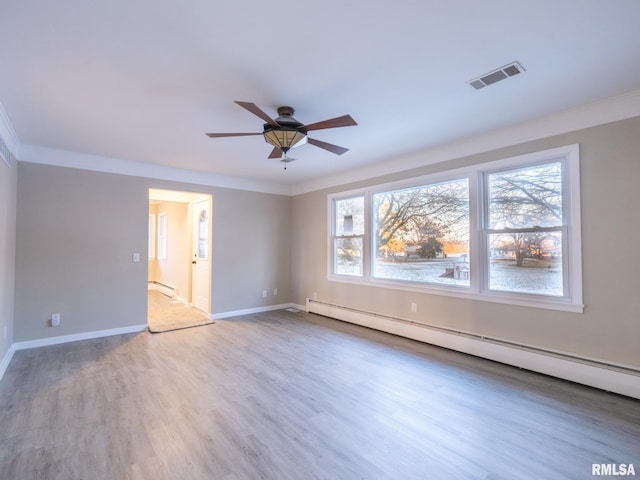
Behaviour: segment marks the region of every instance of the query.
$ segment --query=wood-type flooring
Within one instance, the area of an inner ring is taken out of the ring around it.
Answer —
[[[0,384],[0,478],[9,480],[54,479],[207,479],[347,480],[354,479],[491,479],[591,479],[592,464],[632,464],[640,476],[640,401],[567,382],[311,314],[281,310],[221,320],[208,327],[179,330],[156,336],[148,332],[89,340],[16,352]]]

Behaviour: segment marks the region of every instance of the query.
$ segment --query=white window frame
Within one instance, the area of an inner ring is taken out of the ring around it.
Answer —
[[[157,238],[158,242],[157,253],[157,258],[163,260],[167,260],[167,242],[168,220],[166,211],[158,214],[157,230],[158,232]]]
[[[368,256],[365,252],[368,250],[368,236],[370,222],[368,222],[369,212],[370,208],[368,195],[364,195],[362,191],[344,192],[337,195],[330,195],[330,199],[328,204],[329,210],[328,218],[332,220],[329,225],[329,259],[328,270],[333,277],[352,279],[357,282],[369,275],[369,266],[366,260]],[[335,217],[336,213],[335,206],[336,201],[346,200],[363,196],[364,204],[365,227],[363,234],[341,235],[337,235],[335,229],[336,222]],[[362,239],[362,269],[360,275],[336,273],[337,260],[335,246],[337,239]]]
[[[328,194],[328,280],[333,281],[381,287],[515,305],[581,313],[583,312],[580,195],[580,169],[579,144],[574,144],[546,150],[410,179],[343,192]],[[560,297],[528,293],[488,290],[488,248],[486,243],[487,233],[483,228],[486,211],[487,195],[485,191],[484,180],[486,174],[496,171],[550,162],[555,159],[562,163],[563,186],[563,258],[564,295]],[[375,260],[373,238],[374,213],[371,206],[373,194],[396,189],[408,188],[464,178],[469,178],[470,238],[470,286],[428,284],[376,278],[372,277],[372,265]],[[337,200],[358,196],[364,196],[365,206],[365,233],[363,241],[363,276],[337,275],[334,270],[334,228],[335,222],[333,204]]]

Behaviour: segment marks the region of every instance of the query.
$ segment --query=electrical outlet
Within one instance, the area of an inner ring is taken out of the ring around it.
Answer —
[[[316,300],[317,298],[317,294],[315,291],[313,294],[313,299]]]
[[[262,296],[265,297],[267,297],[267,290],[263,290]]]
[[[416,303],[411,303],[411,312],[413,313],[417,313],[418,310],[417,305]]]
[[[54,313],[51,317],[51,325],[54,327],[56,327],[60,325],[61,317],[62,316],[58,313]]]
[[[276,288],[274,288],[273,293],[274,296],[278,295],[278,289]]]
[[[4,326],[4,338],[6,341],[7,335],[7,326]]]

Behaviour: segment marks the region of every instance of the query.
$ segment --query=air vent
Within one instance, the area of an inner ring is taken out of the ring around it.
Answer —
[[[478,90],[508,78],[520,74],[526,70],[517,62],[513,62],[467,82],[470,86],[477,90]]]

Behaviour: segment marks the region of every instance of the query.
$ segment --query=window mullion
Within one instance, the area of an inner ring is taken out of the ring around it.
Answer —
[[[469,204],[470,226],[470,288],[473,293],[479,293],[483,288],[484,282],[483,278],[485,269],[484,263],[483,232],[482,234],[483,213],[484,203],[483,198],[482,175],[477,172],[472,172],[469,176]]]
[[[489,234],[498,234],[521,233],[532,233],[553,232],[562,231],[564,225],[556,225],[558,226],[544,227],[516,228],[492,229],[486,229],[485,232]]]
[[[363,253],[362,251],[363,259],[363,278],[369,280],[372,274],[372,263],[375,259],[373,235],[373,224],[374,226],[373,218],[372,197],[370,192],[366,192],[364,195],[364,224]]]

